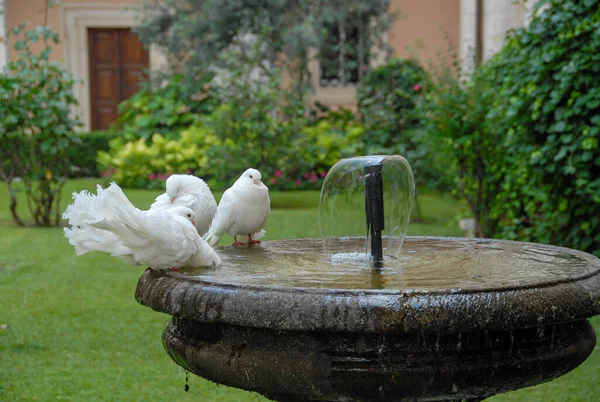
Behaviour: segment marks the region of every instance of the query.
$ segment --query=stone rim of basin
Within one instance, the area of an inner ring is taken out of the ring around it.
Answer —
[[[516,286],[490,290],[426,291],[410,291],[402,290],[305,288],[223,283],[199,279],[182,273],[145,272],[139,280],[135,298],[139,303],[173,316],[207,322],[221,322],[234,325],[287,330],[360,331],[377,333],[396,332],[459,332],[534,327],[584,319],[600,313],[600,259],[583,252],[554,246],[542,246],[579,256],[595,266],[589,273],[562,280],[543,282],[541,286]],[[427,237],[409,237],[420,241],[453,240],[473,241],[473,239]],[[488,243],[509,243],[523,245],[534,244],[500,240],[476,239]],[[284,241],[270,241],[263,244],[273,245]]]

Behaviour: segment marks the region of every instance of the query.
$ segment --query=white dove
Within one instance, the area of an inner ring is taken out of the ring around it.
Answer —
[[[73,193],[74,203],[69,205],[63,216],[73,227],[64,229],[65,235],[80,255],[93,251],[107,252],[114,256],[120,257],[133,264],[145,265],[155,270],[174,270],[185,267],[194,267],[219,265],[221,260],[214,250],[201,238],[195,227],[195,214],[190,208],[179,206],[165,210],[143,211],[136,208],[127,198],[118,185],[112,183],[107,189],[102,189],[100,185],[96,196],[85,191],[78,194]]]
[[[265,234],[263,228],[270,213],[270,200],[267,187],[261,181],[262,176],[258,170],[251,168],[246,170],[234,184],[229,189],[225,191],[219,203],[215,217],[208,232],[203,238],[211,245],[216,245],[225,232],[234,237],[234,248],[245,243],[237,242],[237,235],[247,235],[249,246],[261,242],[257,240]]]
[[[217,210],[217,203],[207,184],[201,179],[192,175],[175,174],[170,176],[166,181],[166,193],[159,195],[151,206],[149,210],[165,210],[177,206],[184,206],[193,210],[196,216],[196,227],[200,235],[204,235],[208,230]]]

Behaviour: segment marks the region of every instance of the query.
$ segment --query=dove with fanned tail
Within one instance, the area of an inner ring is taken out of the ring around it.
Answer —
[[[248,236],[248,245],[260,243],[259,239],[266,233],[263,229],[270,212],[270,204],[269,191],[262,181],[261,173],[257,169],[250,168],[245,171],[230,188],[225,191],[219,203],[215,217],[208,232],[203,238],[211,245],[217,245],[223,234],[227,233],[234,238],[233,246],[237,247],[246,243],[238,242],[237,235]]]
[[[132,204],[118,185],[112,183],[107,189],[97,186],[97,196],[85,191],[73,194],[74,202],[68,206],[63,216],[72,227],[64,229],[65,235],[79,255],[94,251],[107,252],[132,264],[147,266],[155,270],[174,270],[187,267],[215,266],[221,264],[221,259],[213,249],[200,236],[195,227],[195,213],[187,207],[178,206],[164,210],[141,211]]]

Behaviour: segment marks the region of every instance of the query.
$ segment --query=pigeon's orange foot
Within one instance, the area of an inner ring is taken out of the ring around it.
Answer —
[[[232,246],[237,248],[238,247],[245,244],[246,243],[241,242],[238,242],[237,240],[237,236],[238,235],[234,236],[234,243],[233,241]]]
[[[259,244],[262,242],[259,240],[254,240],[250,234],[248,234],[248,245],[251,246],[255,244]]]
[[[174,268],[170,267],[169,266],[168,271],[174,272],[178,272],[179,270],[178,268]]]

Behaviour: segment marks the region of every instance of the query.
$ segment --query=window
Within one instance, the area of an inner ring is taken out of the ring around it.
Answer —
[[[338,21],[326,27],[326,40],[320,51],[320,87],[352,86],[358,83],[368,66],[370,49],[364,28],[368,22],[367,16],[360,18],[350,18],[345,21]]]

